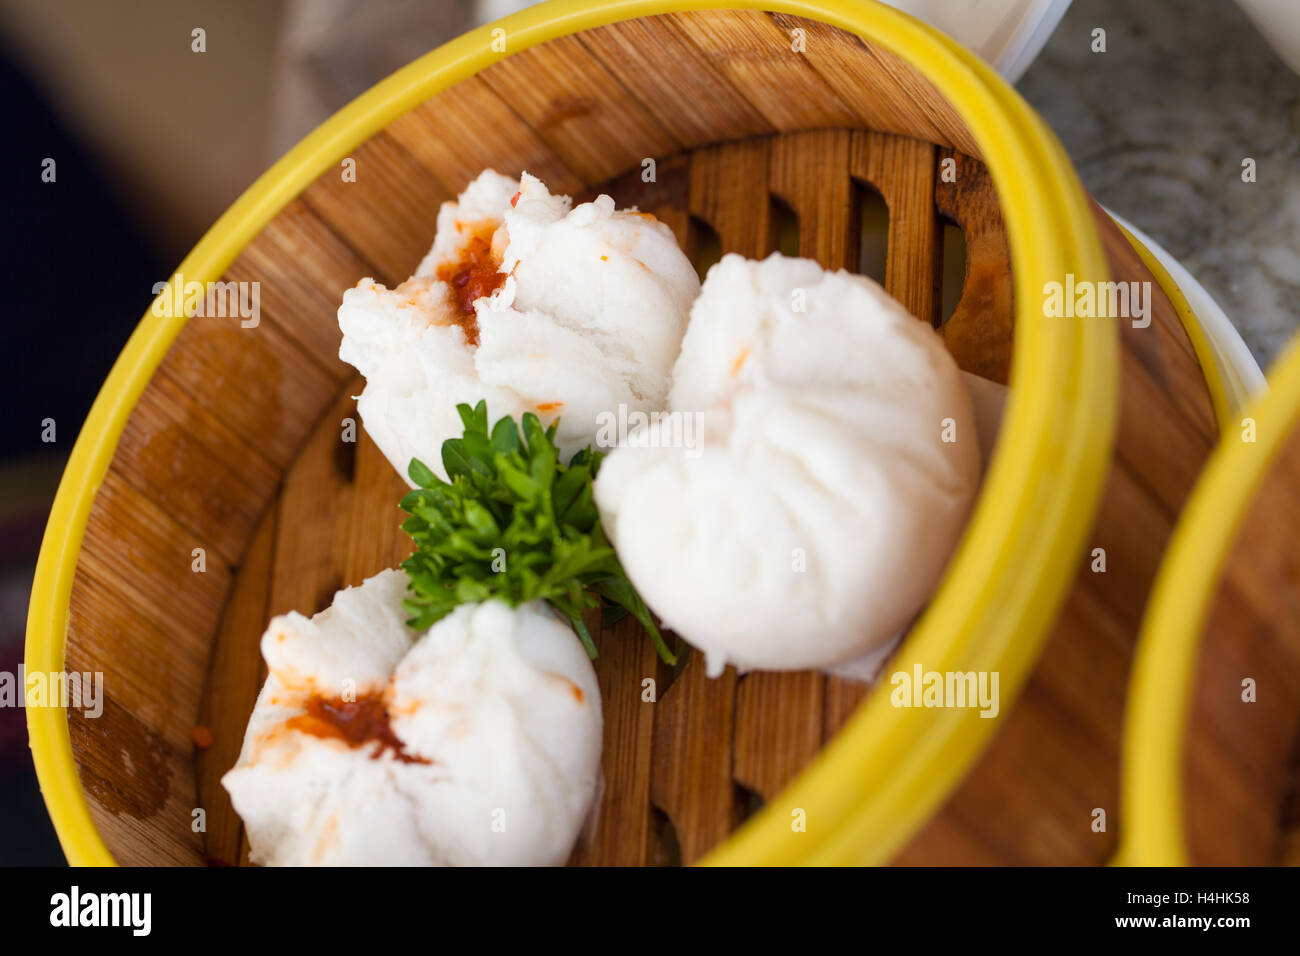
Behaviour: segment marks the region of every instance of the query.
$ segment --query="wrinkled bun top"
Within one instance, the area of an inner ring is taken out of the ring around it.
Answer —
[[[442,477],[441,442],[462,433],[455,405],[486,399],[491,420],[534,412],[547,424],[559,416],[558,445],[567,457],[595,440],[602,413],[662,408],[692,301],[699,290],[698,278],[667,227],[653,217],[631,210],[617,211],[608,195],[572,208],[570,197],[553,195],[532,175],[514,181],[489,170],[439,211],[435,243],[413,277],[392,291],[369,279],[345,293],[338,317],[343,334],[340,356],[368,379],[357,406],[368,433],[405,478],[411,457],[418,457]],[[474,299],[469,317],[458,308],[457,267],[470,248],[485,254],[479,264],[496,279],[490,294]]]
[[[332,607],[310,619],[293,613],[273,619],[261,641],[269,673],[249,723],[239,761],[223,780],[248,834],[253,861],[268,865],[560,865],[567,860],[594,799],[598,783],[602,725],[599,690],[593,667],[572,629],[542,604],[511,608],[497,601],[461,606],[421,636],[403,624],[406,575],[386,570],[357,587],[338,592]],[[346,692],[361,700],[379,697],[400,750],[369,741],[358,745],[301,728],[311,700],[340,698]]]
[[[729,254],[709,270],[673,373],[669,407],[676,417],[653,422],[606,458],[595,486],[604,526],[631,580],[663,622],[706,653],[712,674],[729,662],[745,670],[829,667],[860,657],[906,627],[932,593],[959,537],[978,486],[979,454],[971,404],[957,367],[937,334],[866,278],[775,254],[760,263]],[[693,433],[680,419],[698,414],[699,441],[689,448],[672,436]]]

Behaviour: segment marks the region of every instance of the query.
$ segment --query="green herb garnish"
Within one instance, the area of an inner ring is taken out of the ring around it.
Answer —
[[[411,460],[408,473],[418,487],[405,496],[400,507],[410,515],[401,526],[416,543],[416,550],[402,565],[410,580],[405,608],[414,615],[407,624],[422,632],[461,604],[497,598],[515,607],[533,600],[546,600],[569,618],[591,657],[596,657],[596,647],[582,619],[583,610],[600,606],[600,597],[634,616],[650,634],[661,658],[671,665],[677,663],[643,601],[630,583],[603,531],[593,499],[593,483],[603,455],[588,446],[564,465],[553,442],[558,422],[544,430],[536,414],[524,413],[520,428],[509,416],[501,419],[489,430],[486,403],[456,406],[464,425],[463,437],[443,442],[442,461],[450,482],[443,481],[418,459]]]

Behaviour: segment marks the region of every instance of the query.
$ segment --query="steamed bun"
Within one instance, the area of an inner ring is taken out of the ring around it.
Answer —
[[[730,663],[743,670],[825,668],[861,657],[906,628],[932,592],[962,531],[978,485],[980,461],[971,403],[958,369],[937,335],[867,278],[775,254],[760,263],[729,254],[709,271],[672,374],[669,408],[676,416],[699,415],[700,439],[696,447],[673,447],[666,430],[690,433],[669,417],[650,422],[606,457],[594,491],[603,524],[632,583],[665,624],[705,652],[712,675]]]
[[[386,571],[336,595],[333,606],[310,619],[294,613],[273,619],[261,641],[269,673],[251,717],[238,763],[222,780],[248,832],[253,861],[268,865],[561,865],[567,860],[598,791],[602,727],[600,695],[593,667],[572,628],[540,602],[512,608],[498,600],[461,606],[420,636],[403,624],[406,575],[399,571]],[[322,699],[337,712],[348,689],[355,693],[357,740],[329,732],[339,724],[320,722]]]
[[[553,195],[532,175],[513,180],[488,170],[439,211],[434,245],[412,277],[392,291],[368,278],[346,292],[337,317],[343,334],[340,355],[368,380],[357,404],[365,429],[404,478],[411,458],[418,457],[443,478],[442,441],[462,434],[455,405],[485,399],[493,419],[535,411],[545,424],[560,416],[557,444],[567,457],[595,440],[601,413],[661,409],[699,280],[668,227],[647,214],[617,209],[608,195],[572,208],[570,197]]]

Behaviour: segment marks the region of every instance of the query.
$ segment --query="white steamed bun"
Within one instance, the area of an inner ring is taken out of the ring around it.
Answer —
[[[617,211],[608,195],[570,209],[570,197],[551,195],[541,181],[525,173],[518,182],[489,170],[480,175],[456,201],[442,204],[434,244],[414,276],[392,291],[368,278],[346,292],[337,317],[343,334],[340,355],[368,380],[357,406],[367,432],[405,478],[411,457],[418,457],[444,479],[440,445],[463,430],[454,406],[486,399],[491,420],[533,411],[546,423],[561,417],[557,443],[566,457],[595,440],[601,413],[661,409],[699,280],[668,227],[648,215],[631,210]],[[471,262],[480,266],[477,276],[464,271]]]
[[[238,763],[222,780],[249,834],[252,860],[268,865],[563,865],[592,806],[598,786],[602,728],[600,694],[593,667],[572,628],[541,603],[512,608],[498,601],[462,606],[419,636],[403,624],[406,575],[387,570],[337,595],[332,606],[309,620],[295,612],[272,620],[261,642],[269,674],[255,706]],[[349,689],[360,702],[381,699],[397,745],[383,749],[371,739],[359,745],[304,730],[309,700],[340,697]]]
[[[905,628],[931,594],[961,533],[979,480],[979,453],[971,403],[958,368],[933,329],[914,318],[870,279],[775,254],[760,263],[729,254],[709,270],[672,376],[669,410],[703,417],[699,447],[666,447],[671,418],[650,423],[606,457],[594,489],[605,529],[635,587],[667,626],[704,651],[713,675],[729,663],[743,669],[825,668],[860,658]]]

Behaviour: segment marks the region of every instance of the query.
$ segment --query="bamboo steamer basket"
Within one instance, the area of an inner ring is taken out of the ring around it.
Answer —
[[[1270,388],[1228,428],[1188,503],[1160,571],[1142,631],[1132,680],[1123,754],[1124,819],[1134,822],[1123,840],[1123,862],[1158,865],[1300,865],[1300,562],[1295,545],[1300,533],[1300,340],[1295,341],[1270,375]]]
[[[859,264],[858,196],[875,188],[890,207],[884,285],[922,320],[938,324],[942,222],[955,221],[967,238],[962,298],[940,331],[962,366],[1013,386],[998,444],[968,529],[937,592],[886,670],[993,671],[1000,675],[1000,713],[892,707],[887,680],[874,690],[811,672],[705,678],[698,654],[673,671],[660,666],[646,638],[625,622],[598,637],[605,714],[604,795],[594,831],[574,855],[579,863],[1105,863],[1115,850],[1116,821],[1094,833],[1093,809],[1116,809],[1122,703],[1141,611],[1164,543],[1228,409],[1205,339],[1169,276],[1088,199],[1047,127],[989,67],[935,31],[879,3],[785,0],[756,3],[622,0],[592,6],[568,1],[538,6],[462,37],[406,67],[341,111],[282,159],[228,211],[177,270],[185,280],[260,281],[262,316],[257,329],[175,314],[169,289],[139,326],[111,373],[74,448],[43,543],[29,619],[28,670],[103,671],[109,703],[98,721],[56,708],[28,712],[32,746],[46,803],[73,864],[242,862],[248,849],[218,779],[233,763],[262,674],[256,641],[271,614],[321,609],[334,592],[400,560],[407,546],[398,527],[402,482],[368,440],[340,441],[359,384],[337,358],[336,308],[342,291],[367,274],[393,285],[409,274],[431,242],[435,210],[483,168],[538,173],[554,190],[587,196],[603,188],[667,221],[697,263],[730,249],[757,257],[786,242],[831,268]],[[1045,282],[1152,281],[1152,324],[1043,316]],[[190,737],[196,724],[212,729],[214,745],[198,750]],[[1090,571],[1093,548],[1106,550],[1107,572]],[[658,701],[641,700],[644,677],[657,679]],[[205,573],[190,570],[195,547],[209,555]],[[355,159],[356,182],[339,176],[343,159]],[[656,159],[655,183],[641,178],[644,158]]]

